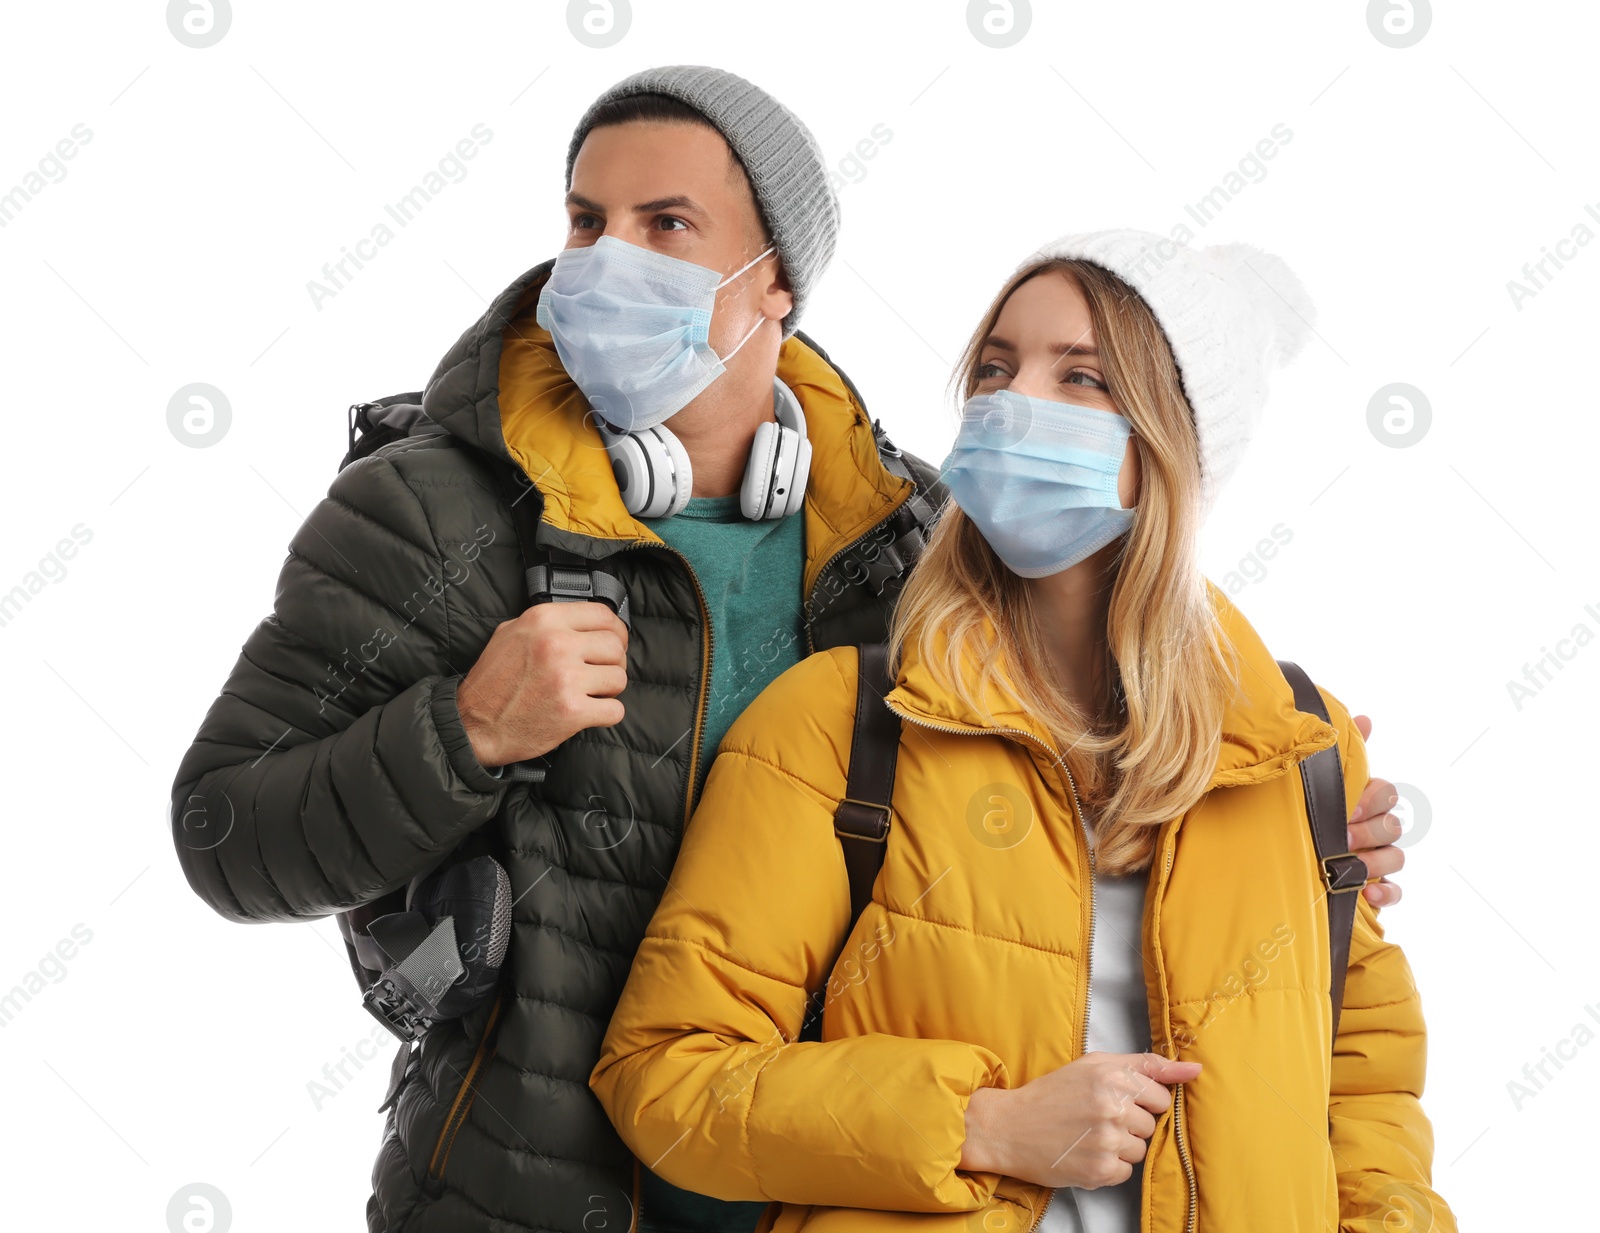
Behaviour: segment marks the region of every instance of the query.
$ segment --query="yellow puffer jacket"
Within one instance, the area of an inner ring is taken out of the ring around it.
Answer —
[[[888,702],[904,719],[890,839],[874,893],[829,980],[822,1042],[795,1042],[811,991],[822,988],[849,922],[848,884],[831,814],[844,792],[856,693],[855,649],[820,652],[782,674],[736,722],[722,743],[666,892],[637,957],[590,1082],[630,1148],[670,1182],[722,1198],[776,1201],[763,1224],[777,1233],[910,1230],[1017,1233],[1035,1226],[1052,1191],[1011,1178],[959,1171],[967,1098],[979,1086],[1017,1087],[1081,1056],[1085,1037],[1092,898],[1087,845],[1047,733],[1015,704],[997,699],[993,726],[961,708],[909,649]],[[1344,707],[1324,691],[1333,726],[1294,708],[1290,687],[1255,631],[1214,585],[1211,600],[1239,655],[1240,693],[1225,715],[1220,756],[1207,795],[1163,829],[1149,877],[1143,928],[1153,1052],[1205,1064],[1199,1079],[1177,1087],[1147,1146],[1140,1226],[1147,1233],[1454,1232],[1455,1218],[1431,1186],[1432,1128],[1419,1103],[1425,1072],[1425,1023],[1408,963],[1360,896],[1338,1038],[1330,1043],[1329,927],[1296,763],[1338,739],[1351,808],[1368,777],[1365,748]]]

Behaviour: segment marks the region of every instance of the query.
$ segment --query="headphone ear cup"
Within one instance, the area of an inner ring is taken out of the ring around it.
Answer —
[[[784,516],[797,512],[803,505],[807,486],[812,453],[812,444],[808,438],[802,438],[792,474],[789,478],[789,490],[786,496],[787,503],[784,510]]]
[[[757,426],[741,485],[741,511],[747,519],[756,520],[766,517],[772,481],[774,457],[779,448],[779,434],[784,430],[776,422],[763,422]]]
[[[626,510],[639,517],[650,518],[671,516],[681,511],[688,502],[692,489],[691,463],[683,446],[669,430],[658,427],[632,433],[601,433]]]
[[[603,433],[602,436],[624,506],[629,512],[638,515],[648,506],[651,494],[650,470],[644,449],[632,435]]]
[[[771,468],[770,488],[763,517],[771,519],[779,519],[786,516],[793,487],[793,479],[800,449],[805,442],[799,433],[786,426],[780,426],[777,439],[777,452]]]
[[[672,432],[663,426],[650,430],[657,436],[672,464],[672,473],[670,477],[660,476],[660,485],[664,488],[670,484],[672,494],[664,513],[658,516],[671,516],[681,512],[692,496],[692,466],[685,448]]]

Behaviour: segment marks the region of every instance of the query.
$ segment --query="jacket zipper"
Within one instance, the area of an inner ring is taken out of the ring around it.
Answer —
[[[1178,1082],[1175,1086],[1173,1110],[1174,1114],[1174,1135],[1180,1159],[1184,1169],[1188,1191],[1188,1203],[1185,1225],[1185,1233],[1193,1233],[1197,1214],[1197,1185],[1183,1130],[1184,1085]],[[1163,873],[1163,886],[1169,876],[1175,852],[1175,834],[1169,839]]]
[[[1181,1082],[1175,1086],[1174,1099],[1174,1128],[1176,1141],[1188,1184],[1188,1205],[1185,1226],[1185,1233],[1190,1233],[1195,1226],[1197,1195],[1194,1175],[1183,1130],[1184,1086]]]
[[[680,835],[685,831],[692,810],[698,773],[699,752],[703,734],[703,721],[708,699],[713,662],[713,630],[707,598],[692,566],[685,555],[668,545],[658,545],[677,557],[682,563],[694,586],[700,608],[705,636],[703,640],[701,675],[691,747],[684,811]],[[634,1157],[634,1201],[629,1233],[637,1233],[642,1227],[642,1163]],[[659,547],[650,541],[634,541],[627,548]]]
[[[1080,1036],[1080,1058],[1087,1052],[1089,1008],[1092,991],[1092,948],[1095,924],[1095,889],[1094,885],[1095,853],[1088,843],[1087,826],[1071,772],[1063,757],[1033,734],[1022,729],[1002,728],[977,729],[939,724],[912,716],[891,706],[902,718],[930,729],[968,735],[993,734],[1019,736],[1051,755],[1053,765],[1058,765],[1065,773],[1072,800],[1077,833],[1089,870],[1087,945],[1085,955],[1085,991],[1083,1024]],[[1057,1190],[1052,1187],[1027,1227],[1027,1233],[1038,1228]]]
[[[684,554],[666,544],[647,540],[635,540],[626,543],[620,551],[642,548],[661,549],[677,557],[682,563],[695,589],[705,633],[702,650],[701,680],[697,701],[690,756],[683,820],[680,830],[680,836],[686,828],[693,806],[698,774],[698,757],[703,734],[703,721],[708,699],[713,661],[714,636],[707,598],[690,562]]]
[[[681,832],[685,830],[693,808],[699,771],[699,757],[714,660],[713,656],[714,634],[707,598],[687,557],[675,549],[669,549],[681,560],[693,583],[700,606],[705,635],[703,642],[701,679],[690,753],[688,780]]]
[[[428,1176],[441,1180],[453,1143],[465,1121],[476,1092],[476,1088],[489,1061],[498,1049],[489,1045],[505,998],[502,994],[495,999],[472,1060],[455,1097],[439,1135],[428,1168]]]

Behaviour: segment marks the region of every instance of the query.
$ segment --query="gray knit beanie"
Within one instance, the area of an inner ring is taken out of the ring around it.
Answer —
[[[756,199],[793,290],[793,308],[784,321],[783,337],[793,335],[811,291],[833,255],[839,223],[839,208],[824,159],[815,138],[798,117],[759,87],[732,73],[712,67],[679,65],[646,69],[619,82],[600,95],[582,117],[569,144],[565,185],[570,189],[574,162],[599,108],[624,97],[652,92],[673,97],[702,114],[724,137],[745,168]]]

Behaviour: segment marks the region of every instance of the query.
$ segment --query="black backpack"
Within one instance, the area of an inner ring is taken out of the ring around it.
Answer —
[[[366,1008],[402,1042],[414,1041],[437,1022],[464,1014],[490,996],[496,987],[509,942],[512,903],[508,874],[488,850],[488,837],[482,827],[407,886],[336,916]],[[534,490],[512,463],[496,458],[488,460],[502,497],[511,510],[523,556],[529,603],[592,599],[607,603],[627,623],[627,597],[619,581],[602,567],[577,556],[534,546],[540,506]],[[349,445],[340,470],[405,437],[444,432],[424,415],[421,392],[408,392],[349,408]],[[542,782],[548,760],[542,758],[505,766],[502,777],[511,781]]]

